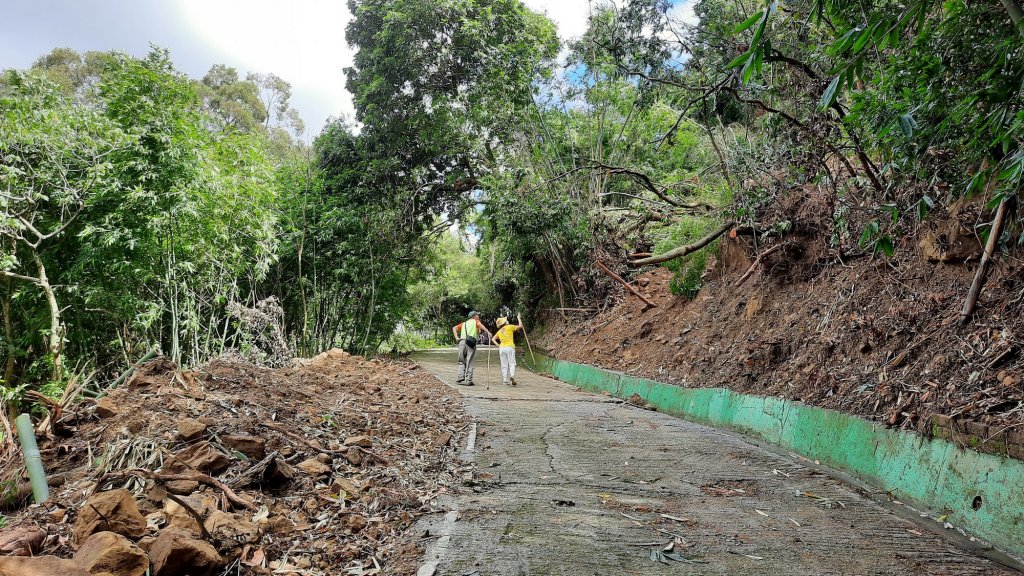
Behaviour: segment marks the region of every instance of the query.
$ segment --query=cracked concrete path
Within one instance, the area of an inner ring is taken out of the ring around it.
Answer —
[[[501,385],[496,349],[488,373],[485,347],[477,353],[476,387],[453,386],[457,362],[454,349],[418,353],[413,359],[463,395],[467,410],[477,424],[475,449],[464,456],[476,466],[473,488],[447,502],[451,512],[428,517],[419,524],[426,552],[419,575],[610,575],[686,574],[701,575],[782,574],[805,575],[953,575],[1012,574],[1016,572],[967,551],[961,544],[889,509],[808,461],[758,446],[737,435],[646,410],[520,369],[518,388]],[[676,551],[701,563],[652,561],[650,552],[674,541]]]

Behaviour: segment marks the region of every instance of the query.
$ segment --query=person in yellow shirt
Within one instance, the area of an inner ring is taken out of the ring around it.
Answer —
[[[497,319],[497,325],[498,329],[495,338],[499,344],[499,357],[501,366],[502,380],[503,384],[515,386],[516,358],[515,354],[516,352],[514,340],[515,331],[525,329],[520,316],[517,314],[518,325],[512,325],[508,323],[508,319],[504,317]]]

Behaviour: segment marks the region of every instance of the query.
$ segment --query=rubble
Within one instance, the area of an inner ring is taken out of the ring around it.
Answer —
[[[107,531],[122,535],[134,540],[140,538],[145,534],[147,525],[145,518],[141,515],[133,495],[128,490],[119,489],[93,494],[79,510],[73,529],[75,542],[81,544],[95,533]]]
[[[107,572],[116,576],[144,576],[150,566],[148,555],[131,541],[119,534],[112,532],[98,532],[87,539],[75,554],[73,560],[92,574]]]
[[[104,574],[115,576],[191,576],[233,574],[299,573],[310,576],[341,574],[414,574],[420,553],[409,531],[418,515],[431,512],[436,498],[460,483],[453,461],[466,420],[448,387],[404,364],[367,360],[335,350],[282,368],[261,368],[236,358],[220,359],[194,371],[181,371],[163,357],[142,365],[126,383],[99,401],[86,400],[66,411],[61,421],[70,436],[41,438],[40,447],[48,474],[63,481],[52,487],[50,501],[8,514],[11,526],[0,530],[0,556],[0,576]],[[21,460],[0,465],[0,478],[22,483]],[[27,565],[13,556],[42,555]]]
[[[93,575],[74,561],[48,555],[36,557],[0,557],[0,576],[100,576],[100,574]]]

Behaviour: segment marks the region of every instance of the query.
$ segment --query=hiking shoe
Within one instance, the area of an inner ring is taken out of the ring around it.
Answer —
[[[468,386],[473,386],[475,385],[474,382],[470,381],[468,381],[463,385]]]
[[[512,386],[516,386],[517,384],[517,383],[514,378],[510,378],[510,383]]]

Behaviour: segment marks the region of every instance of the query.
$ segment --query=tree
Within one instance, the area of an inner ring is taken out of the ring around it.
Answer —
[[[533,107],[534,81],[546,75],[559,46],[553,25],[546,17],[527,10],[518,0],[474,0],[456,3],[439,0],[352,0],[349,5],[354,17],[345,35],[357,50],[352,67],[346,70],[348,89],[353,93],[364,147],[369,159],[367,180],[392,195],[405,194],[410,211],[409,222],[418,232],[433,224],[434,217],[463,210],[467,193],[477,188],[484,173],[498,170],[498,148],[511,132],[518,114]]]
[[[9,72],[0,99],[0,206],[0,233],[7,248],[0,259],[0,275],[35,285],[44,294],[49,310],[48,350],[52,364],[51,378],[61,379],[64,336],[62,310],[44,260],[45,253],[81,229],[80,215],[96,197],[119,192],[121,184],[114,173],[114,156],[130,147],[131,139],[114,123],[92,109],[71,104],[58,91],[58,86],[47,81]]]
[[[198,85],[199,94],[204,106],[211,114],[219,119],[223,127],[230,127],[250,134],[265,124],[269,119],[268,108],[261,99],[260,87],[250,79],[241,80],[235,68],[219,64],[213,66]]]

